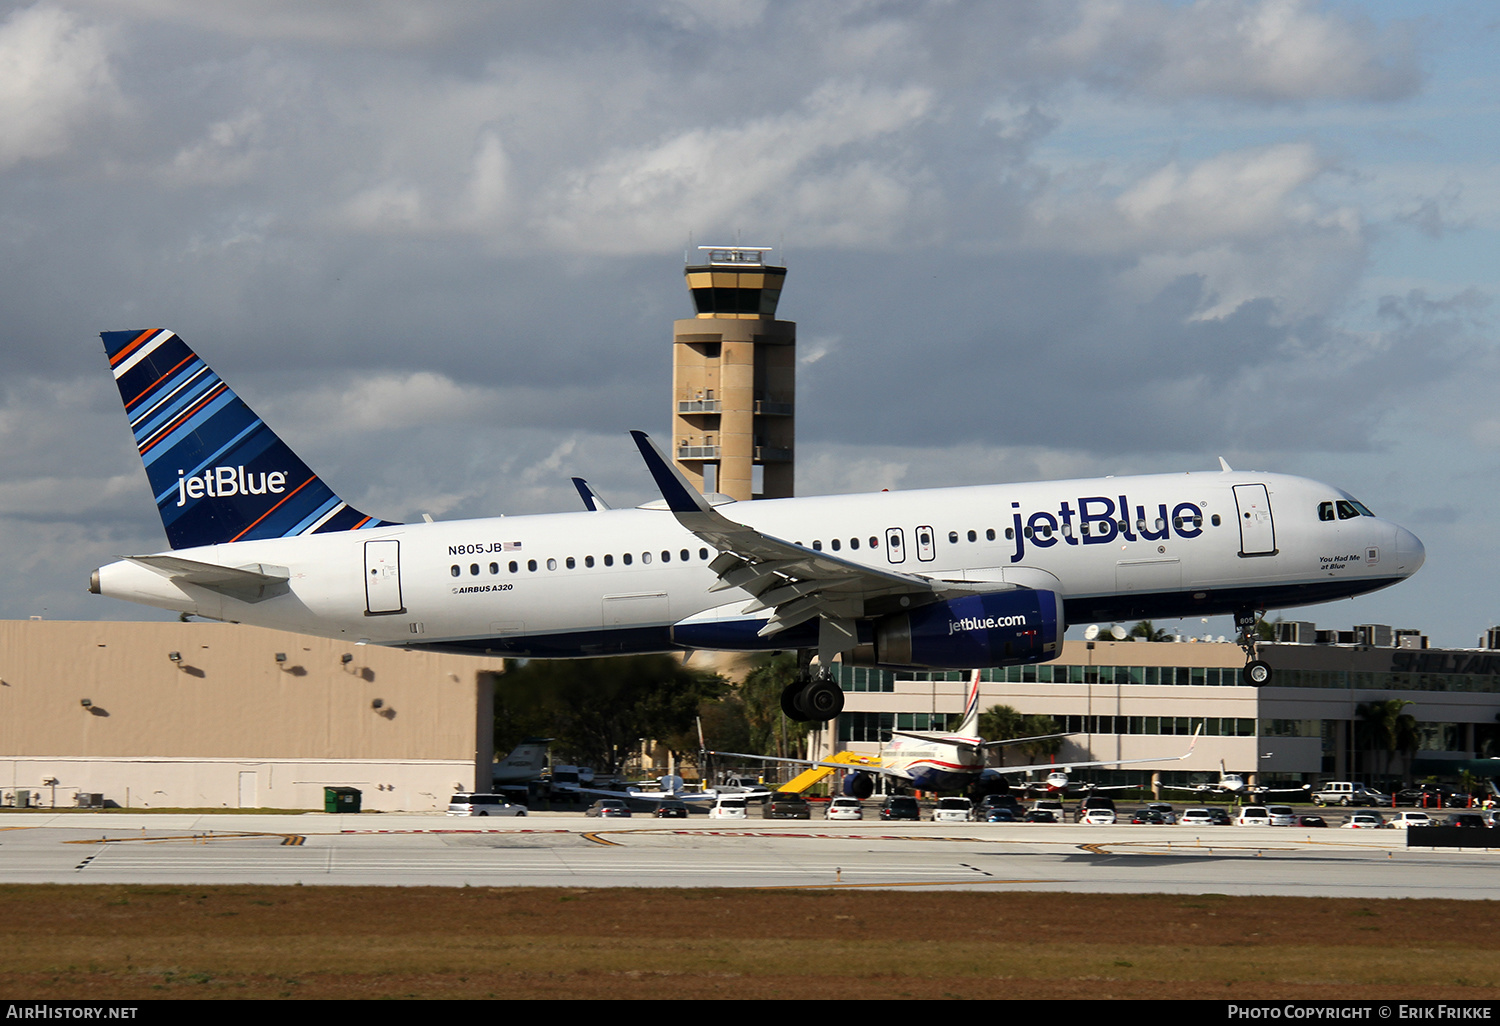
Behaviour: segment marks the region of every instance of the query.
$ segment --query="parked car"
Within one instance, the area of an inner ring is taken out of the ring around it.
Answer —
[[[1175,825],[1178,820],[1177,814],[1171,804],[1163,802],[1154,802],[1147,804],[1146,808],[1156,812],[1161,815],[1164,822],[1169,825]]]
[[[884,800],[879,811],[879,818],[885,821],[900,820],[920,821],[920,808],[915,798],[908,796],[889,796]]]
[[[1389,797],[1367,787],[1361,783],[1342,781],[1331,781],[1321,785],[1312,793],[1312,801],[1319,806],[1336,804],[1342,806],[1379,806],[1388,805],[1390,801]]]
[[[1293,826],[1296,822],[1296,812],[1291,806],[1283,805],[1270,805],[1266,807],[1270,818],[1270,826]]]
[[[1118,819],[1115,810],[1107,808],[1096,808],[1083,809],[1080,822],[1086,825],[1114,825]]]
[[[708,811],[708,818],[718,820],[743,820],[747,818],[747,802],[744,797],[736,796],[718,797]]]
[[[1055,822],[1062,823],[1067,822],[1066,809],[1061,800],[1053,799],[1038,799],[1031,804],[1031,811],[1049,811],[1053,816]]]
[[[1227,810],[1221,807],[1214,806],[1208,809],[1213,821],[1214,825],[1232,825],[1233,821]]]
[[[1166,825],[1166,821],[1160,812],[1148,807],[1137,810],[1130,819],[1132,824]]]
[[[989,818],[989,813],[996,809],[1004,809],[1008,811],[1013,819],[1018,820],[1025,814],[1014,794],[990,794],[982,797],[974,806],[971,815],[973,820],[981,822],[989,822],[996,821]]]
[[[1267,806],[1249,805],[1241,808],[1235,819],[1235,826],[1271,826],[1271,816]]]
[[[1298,825],[1303,827],[1314,828],[1326,828],[1328,824],[1321,816],[1308,814],[1298,816]]]
[[[971,805],[966,799],[959,797],[947,797],[939,799],[932,813],[932,822],[966,822],[969,818],[971,810]]]
[[[1196,826],[1217,825],[1217,820],[1208,808],[1189,808],[1184,810],[1178,820],[1178,825],[1191,825]]]
[[[1342,828],[1351,829],[1378,829],[1383,828],[1387,825],[1380,814],[1371,812],[1357,812],[1350,815],[1342,825]]]
[[[1001,806],[997,806],[988,809],[984,813],[983,822],[1000,823],[1012,823],[1017,822],[1018,818],[1011,809]]]
[[[1492,820],[1487,820],[1485,816],[1479,813],[1464,812],[1451,815],[1447,817],[1446,825],[1450,826],[1482,829],[1491,827],[1493,824]]]
[[[658,802],[653,811],[653,818],[687,818],[689,814],[688,806],[682,801],[675,799],[669,799]]]
[[[1416,787],[1403,789],[1395,793],[1394,800],[1396,805],[1429,808],[1460,808],[1467,807],[1469,803],[1469,796],[1447,785],[1425,784]]]
[[[802,796],[787,792],[776,792],[762,808],[762,817],[768,819],[811,819],[811,812],[809,804]]]
[[[1024,817],[1024,821],[1030,823],[1057,823],[1061,821],[1054,810],[1046,808],[1038,808],[1034,807],[1028,810]]]
[[[527,816],[527,808],[523,805],[510,803],[503,795],[485,793],[461,793],[452,795],[446,813],[452,816]]]
[[[861,820],[863,816],[863,806],[859,799],[851,797],[834,797],[825,809],[825,820]]]
[[[1078,823],[1085,822],[1087,811],[1099,809],[1106,810],[1112,813],[1116,813],[1116,808],[1113,800],[1103,796],[1089,796],[1082,799],[1074,814],[1074,822]],[[1112,818],[1109,822],[1115,822]]]
[[[604,798],[595,801],[585,812],[585,817],[598,818],[628,818],[632,816],[630,810],[625,800]]]
[[[1424,827],[1435,825],[1433,820],[1426,812],[1418,811],[1401,811],[1393,814],[1386,826],[1396,829],[1406,829],[1413,826]]]

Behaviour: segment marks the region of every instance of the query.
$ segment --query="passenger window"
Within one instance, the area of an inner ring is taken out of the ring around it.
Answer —
[[[471,564],[470,569],[470,574],[476,576],[480,573],[480,568],[478,564]]]
[[[493,562],[489,564],[489,572],[491,575],[495,575],[499,573],[499,565]]]
[[[632,564],[633,556],[629,553],[624,553],[622,556],[622,563],[627,566]]]
[[[954,531],[950,531],[948,538],[950,544],[956,544],[958,541],[958,532]]]
[[[575,557],[567,557],[565,563],[567,569],[571,570],[576,568]]]
[[[641,558],[642,564],[649,564],[651,561],[651,552],[643,552]]]
[[[592,568],[595,564],[595,558],[591,555],[585,556],[584,563],[586,568]]]
[[[534,572],[539,568],[536,560],[532,559],[527,561],[527,568],[529,572]]]
[[[856,537],[850,539],[850,548],[856,550],[860,548],[860,540]]]
[[[1023,529],[1023,536],[1029,539],[1033,537],[1033,531],[1032,527],[1028,526]]]
[[[558,565],[556,558],[548,558],[546,562],[547,569],[550,571],[555,571]]]
[[[1217,527],[1221,525],[1221,517],[1217,514],[1213,514],[1211,518],[1211,525]]]
[[[508,571],[513,574],[518,572],[519,568],[517,561],[510,561],[508,564]]]
[[[709,557],[709,552],[707,548],[700,548],[699,553],[699,558],[702,560],[707,560]]]
[[[453,577],[457,577],[461,575],[461,568],[457,565],[452,565],[450,568],[450,572]]]
[[[603,562],[604,566],[609,567],[613,565],[614,559],[613,554],[606,554],[603,558]]]
[[[1014,540],[1014,528],[1005,528],[1005,538],[1008,540]]]
[[[994,541],[996,538],[996,533],[994,529],[987,529],[986,534],[986,539],[989,541]]]
[[[686,562],[690,560],[690,551],[687,549],[682,549],[679,555],[681,561]]]
[[[830,544],[832,551],[838,552],[841,547],[841,541],[836,538],[832,539]]]
[[[660,555],[662,563],[670,562],[671,556],[670,550],[662,550]]]
[[[878,538],[875,536],[871,536],[869,539],[869,547],[872,549],[878,548]]]
[[[977,533],[973,530],[969,530],[967,533],[967,539],[970,543],[977,541]]]

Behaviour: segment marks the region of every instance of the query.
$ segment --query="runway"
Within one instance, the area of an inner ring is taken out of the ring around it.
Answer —
[[[1404,832],[1279,828],[812,822],[749,820],[742,824],[703,821],[593,820],[567,814],[498,820],[455,819],[438,815],[308,815],[281,816],[36,813],[0,816],[0,883],[263,884],[511,887],[894,888],[1089,892],[1500,899],[1500,850],[1406,850]]]

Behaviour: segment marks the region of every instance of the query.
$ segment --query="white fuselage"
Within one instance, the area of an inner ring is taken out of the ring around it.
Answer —
[[[1327,484],[1281,475],[1225,471],[756,501],[719,506],[719,512],[762,533],[858,563],[938,580],[1006,583],[1058,592],[1071,622],[1219,614],[1245,608],[1299,605],[1376,590],[1411,575],[1423,561],[1422,544],[1406,529],[1373,515],[1320,520],[1319,506],[1349,497]],[[714,549],[685,529],[667,509],[637,508],[414,524],[180,549],[171,555],[224,567],[275,566],[290,572],[286,587],[256,602],[170,578],[133,562],[116,562],[97,571],[100,594],[201,616],[371,643],[540,656],[583,656],[672,649],[672,625],[715,608],[735,617],[748,598],[736,589],[712,593]],[[774,648],[798,647],[781,638]]]

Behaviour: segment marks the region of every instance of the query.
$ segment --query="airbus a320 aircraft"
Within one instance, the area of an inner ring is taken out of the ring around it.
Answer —
[[[783,706],[796,720],[828,720],[841,711],[844,696],[828,669],[833,660],[895,668],[970,668],[1041,662],[1057,657],[1066,623],[1234,614],[1247,655],[1246,683],[1265,684],[1271,669],[1255,658],[1254,625],[1266,608],[1303,605],[1370,592],[1410,577],[1425,559],[1420,540],[1330,485],[1285,475],[1220,471],[739,502],[698,494],[643,433],[631,433],[664,499],[639,508],[410,524],[372,518],[344,502],[171,330],[103,332],[104,344],[172,551],[125,557],[92,573],[93,592],[202,617],[384,645],[533,657],[573,657],[693,649],[800,651],[804,673],[783,695]]]

